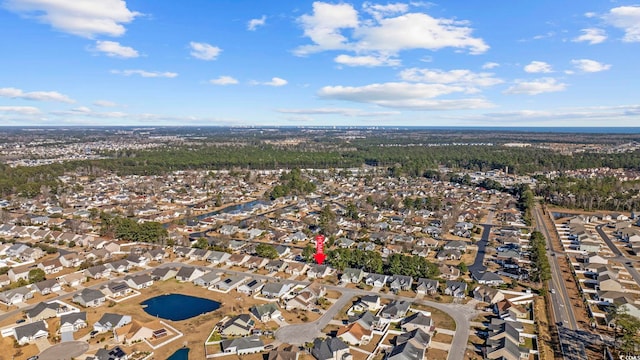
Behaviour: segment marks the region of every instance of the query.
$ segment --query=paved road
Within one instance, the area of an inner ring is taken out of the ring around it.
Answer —
[[[69,360],[77,357],[85,353],[89,348],[89,343],[82,341],[74,341],[72,342],[65,342],[54,345],[39,354],[39,360]]]
[[[486,249],[493,225],[493,220],[495,216],[495,210],[491,209],[487,215],[487,218],[485,224],[482,224],[483,228],[481,239],[476,243],[478,250],[473,264],[468,267],[471,274],[477,274],[485,272],[487,267],[484,264],[484,260],[486,253]],[[492,201],[491,205],[495,206],[495,201]]]
[[[556,324],[563,323],[558,326],[558,330],[562,353],[565,360],[582,360],[587,359],[584,344],[575,337],[570,335],[579,330],[571,304],[570,300],[558,262],[558,257],[564,254],[554,252],[551,238],[549,230],[543,220],[543,215],[540,208],[537,205],[534,210],[534,214],[536,222],[536,227],[545,237],[550,250],[547,254],[551,268],[551,274],[552,278],[549,286],[552,291],[550,295],[552,308]]]
[[[468,267],[469,271],[473,274],[477,274],[486,271],[486,266],[484,266],[484,259],[486,252],[486,246],[487,246],[492,227],[492,225],[488,224],[483,224],[483,232],[480,240],[476,244],[478,249],[474,263]]]
[[[600,236],[607,245],[611,250],[623,264],[624,266],[639,286],[640,286],[640,273],[634,268],[633,264],[634,260],[627,258],[625,254],[620,251],[606,233],[602,229],[604,225],[596,225],[596,230]]]

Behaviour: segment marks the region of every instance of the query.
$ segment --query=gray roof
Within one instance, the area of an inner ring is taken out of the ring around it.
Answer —
[[[37,305],[30,309],[25,311],[25,314],[30,318],[36,317],[38,315],[47,309],[57,310],[60,306],[60,304],[56,303],[49,303],[41,302],[37,304]]]
[[[60,318],[60,324],[70,323],[72,324],[78,321],[78,320],[82,320],[86,322],[87,315],[86,312],[77,312],[75,313],[71,313],[63,315]]]
[[[387,359],[398,360],[422,360],[424,355],[424,348],[422,348],[415,346],[414,342],[408,341],[394,347],[389,355]]]
[[[90,302],[99,299],[104,299],[105,295],[100,291],[95,289],[85,288],[80,293],[73,297],[76,298],[82,298],[84,302]]]
[[[221,347],[223,352],[229,348],[234,347],[238,350],[250,349],[264,346],[264,344],[257,334],[253,336],[231,339],[225,340],[221,342]]]
[[[99,324],[105,327],[112,327],[117,325],[125,316],[125,315],[110,313],[106,313],[96,322]]]
[[[262,293],[274,294],[278,294],[282,291],[285,286],[288,286],[288,283],[280,282],[276,283],[266,283],[262,289]]]
[[[431,336],[427,333],[420,329],[415,329],[412,331],[408,332],[398,335],[396,339],[396,345],[402,344],[408,342],[412,340],[416,340],[420,344],[429,344]]]
[[[433,324],[432,320],[430,316],[427,316],[420,312],[418,312],[406,318],[402,321],[403,326],[405,324],[412,324],[422,326],[429,326]]]
[[[274,313],[276,311],[278,311],[278,306],[274,303],[265,303],[267,304],[255,305],[251,308],[251,312],[258,318],[260,319],[263,315],[270,315]]]
[[[314,341],[314,345],[311,351],[312,354],[316,359],[321,360],[333,359],[335,352],[342,350],[349,349],[349,346],[342,341],[341,339],[337,338],[328,338],[324,340],[317,338]]]
[[[31,337],[39,331],[48,331],[47,326],[44,320],[31,323],[16,327],[14,330],[16,334],[16,339],[20,339],[24,337]]]
[[[184,266],[177,272],[176,277],[189,278],[193,273],[196,269],[194,268],[196,267]]]

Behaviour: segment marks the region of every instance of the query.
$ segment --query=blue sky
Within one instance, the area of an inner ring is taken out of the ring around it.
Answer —
[[[174,125],[395,126],[640,126],[640,69],[640,2],[616,1],[511,1],[373,2],[206,0],[175,1],[171,0],[0,0],[0,125]]]

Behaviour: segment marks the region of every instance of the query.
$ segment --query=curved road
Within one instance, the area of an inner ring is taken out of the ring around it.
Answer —
[[[39,360],[69,360],[77,357],[85,353],[89,348],[89,344],[84,341],[71,341],[54,345],[39,354]]]
[[[476,316],[477,312],[472,307],[459,304],[449,304],[437,303],[425,300],[419,300],[414,298],[381,293],[357,289],[351,289],[334,286],[326,286],[326,288],[332,290],[339,291],[343,294],[338,301],[331,306],[331,308],[315,321],[303,324],[290,325],[282,327],[276,331],[276,339],[284,343],[300,345],[313,341],[314,338],[326,335],[321,331],[351,299],[356,296],[367,295],[377,295],[383,298],[407,301],[432,307],[446,313],[453,318],[456,324],[456,329],[448,356],[447,360],[461,360],[467,358],[467,343],[470,333],[470,321]]]

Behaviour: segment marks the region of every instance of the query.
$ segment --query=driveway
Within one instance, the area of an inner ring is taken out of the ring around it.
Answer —
[[[51,347],[39,354],[39,360],[70,360],[79,356],[85,353],[89,348],[89,344],[85,342],[79,341],[71,341],[57,344]]]

